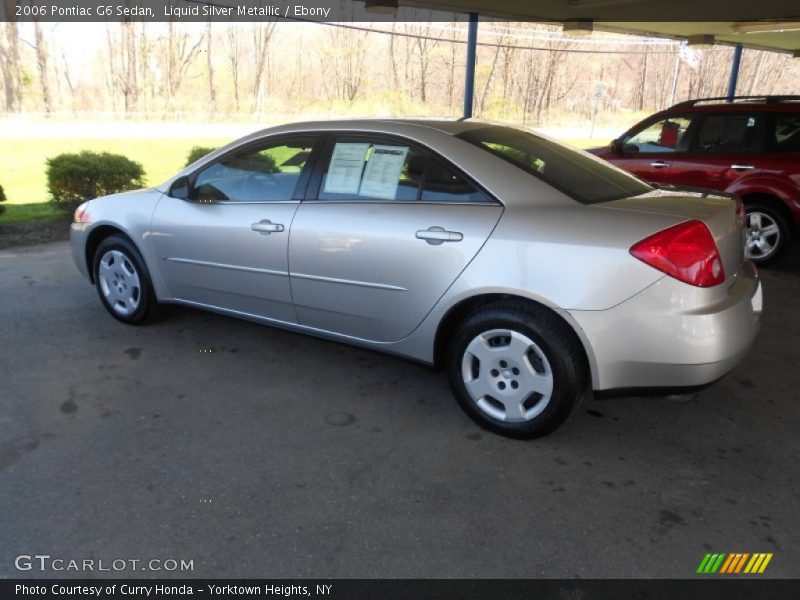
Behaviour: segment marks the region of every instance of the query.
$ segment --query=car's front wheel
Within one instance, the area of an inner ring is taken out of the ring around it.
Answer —
[[[583,350],[575,335],[559,317],[542,307],[511,301],[502,301],[480,308],[464,319],[456,332],[450,348],[448,366],[451,385],[461,407],[478,424],[494,432],[514,438],[535,438],[548,434],[560,426],[575,409],[588,392],[588,368]]]
[[[153,320],[159,313],[159,308],[150,278],[143,259],[134,245],[123,235],[111,235],[100,243],[95,253],[93,264],[94,281],[101,301],[111,315],[123,322],[130,324],[138,324]]]
[[[783,215],[771,205],[762,203],[749,203],[746,207],[747,220],[746,239],[746,256],[759,265],[766,265],[778,258],[789,245],[789,227]]]

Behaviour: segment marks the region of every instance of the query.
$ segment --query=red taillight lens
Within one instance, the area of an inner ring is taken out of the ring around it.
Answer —
[[[630,248],[630,253],[647,264],[683,282],[700,287],[711,287],[722,283],[725,279],[724,269],[718,249],[711,233],[705,223],[695,220],[682,223],[661,231],[639,242]]]

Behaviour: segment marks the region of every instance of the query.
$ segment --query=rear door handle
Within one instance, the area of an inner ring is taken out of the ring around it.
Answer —
[[[446,230],[442,227],[438,226],[433,226],[425,230],[420,230],[416,232],[416,238],[424,240],[429,244],[434,245],[439,245],[445,242],[458,242],[463,240],[463,234],[460,232]]]
[[[257,232],[261,235],[268,235],[272,233],[283,232],[284,230],[284,225],[280,224],[272,223],[268,218],[259,222],[251,224],[251,229]]]
[[[733,170],[751,170],[755,168],[754,165],[748,164],[733,164],[729,167]]]
[[[650,166],[656,168],[663,168],[669,166],[669,163],[661,160],[657,160],[650,163]]]

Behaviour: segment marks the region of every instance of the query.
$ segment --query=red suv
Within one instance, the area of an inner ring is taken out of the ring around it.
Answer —
[[[649,182],[684,187],[700,187],[734,194],[743,200],[748,215],[746,248],[749,258],[760,264],[769,263],[780,255],[800,231],[800,96],[741,96],[729,101],[725,98],[698,99],[677,104],[642,121],[606,147],[590,151]]]

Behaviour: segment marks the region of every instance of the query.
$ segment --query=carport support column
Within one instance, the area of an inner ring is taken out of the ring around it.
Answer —
[[[734,51],[733,60],[729,79],[727,99],[728,102],[732,102],[735,95],[737,84],[743,48],[741,44],[737,44]]]
[[[478,13],[470,11],[469,16],[467,47],[464,97],[463,118],[467,119],[472,117],[473,109],[474,87],[476,56],[478,25]]]

